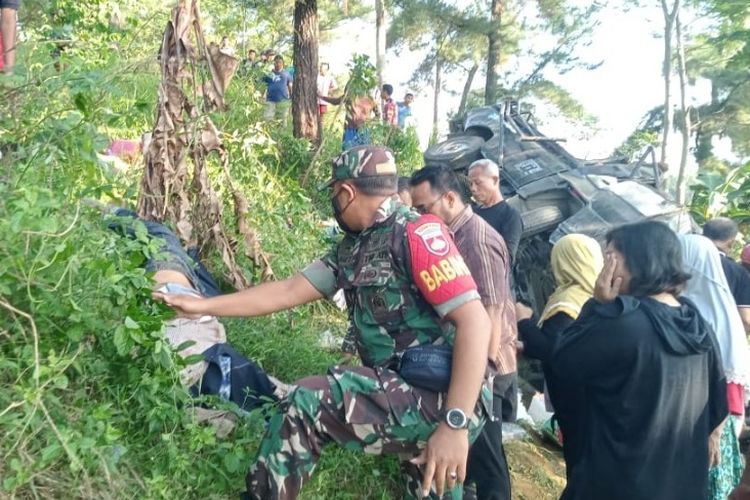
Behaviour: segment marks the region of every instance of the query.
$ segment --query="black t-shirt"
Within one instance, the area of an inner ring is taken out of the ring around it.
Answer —
[[[705,500],[708,487],[708,436],[727,416],[726,380],[722,369],[720,352],[713,333],[692,304],[683,299],[680,307],[672,307],[648,298],[637,299],[621,295],[612,304],[600,304],[593,299],[588,302],[575,322],[561,334],[553,349],[549,364],[557,379],[565,386],[582,391],[582,399],[572,414],[574,429],[581,430],[577,438],[577,456],[560,500]],[[550,387],[551,400],[557,410],[562,395]]]
[[[513,262],[515,262],[516,253],[523,230],[521,217],[518,211],[512,207],[504,200],[499,203],[488,207],[473,206],[474,212],[481,217],[494,229],[503,237],[510,255]]]
[[[721,258],[722,266],[731,292],[738,307],[750,307],[750,274],[742,265],[735,262],[722,253]]]

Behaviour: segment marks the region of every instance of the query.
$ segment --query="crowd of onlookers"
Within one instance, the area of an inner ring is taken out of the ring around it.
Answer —
[[[718,218],[706,221],[701,234],[677,235],[664,223],[647,221],[614,229],[607,235],[604,250],[596,240],[581,234],[567,234],[553,245],[550,265],[557,286],[538,315],[522,302],[515,305],[519,356],[543,361],[547,409],[555,414],[549,423],[563,448],[568,483],[562,499],[622,498],[685,499],[750,499],[750,471],[744,476],[738,438],[748,433],[745,419],[750,377],[750,352],[747,339],[750,323],[750,244],[741,249],[739,264],[731,258],[738,234],[738,225],[729,218]],[[520,215],[502,199],[499,188],[500,171],[495,163],[483,159],[471,165],[464,183],[447,167],[427,167],[399,182],[399,198],[420,212],[439,216],[453,229],[453,220],[466,209],[465,183],[470,183],[474,217],[478,215],[503,237],[512,263],[522,230]],[[495,494],[479,494],[478,498],[511,498],[503,457],[495,460]],[[513,406],[512,398],[501,398],[494,406]],[[478,251],[492,253],[491,246],[483,242]],[[482,482],[492,481],[487,472]]]
[[[414,125],[414,118],[412,114],[413,93],[407,92],[399,103],[393,98],[394,90],[391,84],[383,84],[380,90],[380,105],[369,95],[350,95],[348,87],[344,86],[343,92],[339,92],[339,86],[335,78],[330,72],[330,64],[322,61],[319,66],[317,79],[318,111],[322,120],[328,112],[330,105],[344,104],[346,109],[345,119],[344,150],[356,145],[370,144],[370,137],[365,127],[368,120],[380,118],[383,122],[397,129],[403,130]],[[263,91],[265,106],[264,117],[266,121],[277,121],[285,128],[288,123],[295,70],[293,66],[287,66],[284,57],[271,49],[265,49],[258,57],[258,51],[250,48],[241,62],[239,71],[241,76],[254,79]],[[230,55],[234,55],[234,51],[225,36],[221,43],[221,50]]]
[[[739,264],[731,259],[738,235],[737,223],[724,217],[706,221],[701,234],[677,234],[665,223],[648,220],[611,229],[602,243],[584,234],[567,234],[554,243],[549,263],[556,287],[539,312],[515,299],[510,276],[523,229],[521,216],[503,197],[500,188],[501,168],[489,159],[472,163],[465,179],[447,166],[429,166],[395,182],[397,170],[384,147],[368,146],[349,149],[333,164],[332,203],[335,218],[347,235],[334,252],[283,283],[292,298],[265,298],[264,285],[213,301],[215,309],[196,299],[163,296],[178,312],[225,311],[227,315],[257,315],[327,296],[341,286],[331,273],[337,269],[333,256],[357,254],[352,239],[363,245],[395,240],[372,237],[372,231],[397,226],[398,214],[408,214],[418,230],[406,233],[413,272],[380,280],[378,272],[391,273],[390,260],[378,263],[383,268],[354,267],[353,287],[347,288],[351,336],[341,348],[368,355],[362,331],[373,320],[379,335],[397,335],[424,306],[396,298],[397,293],[415,294],[413,286],[396,288],[390,280],[409,279],[427,301],[438,289],[450,305],[460,277],[470,275],[489,324],[488,366],[492,374],[490,417],[470,447],[464,469],[442,470],[440,475],[465,482],[467,498],[510,500],[512,484],[502,442],[503,422],[514,421],[518,402],[517,361],[525,357],[542,361],[545,396],[565,459],[567,482],[562,499],[750,500],[750,471],[745,471],[738,443],[745,426],[746,401],[750,386],[750,352],[747,339],[750,285],[750,245],[743,248]],[[267,433],[265,439],[281,450],[268,463],[286,457],[283,443],[294,442],[297,432],[343,443],[347,440],[326,433],[338,420],[302,427],[291,410],[284,414],[294,432]],[[401,415],[398,432],[381,437],[377,425],[362,431],[382,453],[402,449],[399,441],[413,431]],[[371,394],[366,391],[352,398],[350,411],[335,418],[349,419],[353,410],[358,424],[369,425],[378,414],[372,401],[358,408],[356,401]],[[298,469],[278,471],[271,484],[309,478]],[[265,462],[261,459],[247,474],[250,494],[261,490],[257,480]],[[334,371],[356,376],[360,367],[334,367]],[[387,365],[379,374],[401,373],[402,367]],[[429,266],[420,245],[424,245],[437,263]],[[297,488],[277,494],[279,498],[296,498]],[[367,385],[379,398],[389,389]],[[417,382],[400,389],[420,394]],[[463,260],[445,256],[454,247]],[[350,225],[359,219],[372,226],[357,227]],[[361,287],[367,301],[356,302]],[[391,310],[391,302],[410,305]],[[433,421],[441,417],[408,415]],[[370,248],[367,257],[382,255]],[[396,219],[378,218],[393,212]],[[397,256],[401,245],[388,250]]]

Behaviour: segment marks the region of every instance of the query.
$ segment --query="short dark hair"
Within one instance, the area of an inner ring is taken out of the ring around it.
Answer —
[[[386,92],[388,95],[392,95],[393,93],[393,86],[389,84],[385,84],[383,85],[382,86],[382,91]]]
[[[381,175],[379,176],[360,177],[347,180],[358,190],[358,191],[367,196],[384,196],[392,195],[397,193],[397,176],[393,175]]]
[[[397,192],[399,193],[410,190],[410,177],[400,176],[398,179],[398,183]]]
[[[277,55],[274,57],[274,61],[279,61],[284,62],[284,60],[283,56],[279,55]]]
[[[427,166],[413,173],[410,182],[410,186],[416,186],[424,182],[428,182],[432,191],[438,194],[443,194],[449,191],[456,193],[463,199],[463,194],[464,190],[461,183],[456,174],[452,169],[446,166]]]
[[[677,236],[665,223],[656,221],[644,221],[615,228],[606,235],[606,242],[613,245],[625,258],[625,264],[631,276],[628,294],[637,297],[643,297],[663,293],[679,294],[691,276],[684,271],[680,241]]]
[[[407,93],[406,92],[405,97],[407,97],[411,96],[413,99],[414,95],[413,93]]]
[[[326,66],[325,67],[329,69],[330,69],[329,63],[325,62],[321,62],[323,63],[320,63],[320,67]]]
[[[251,53],[256,53],[257,55],[257,51],[256,50],[251,48],[251,49],[248,50],[248,54]]]
[[[731,219],[724,217],[720,217],[707,221],[703,227],[703,236],[704,236],[714,241],[726,241],[734,239],[738,233],[738,224]]]

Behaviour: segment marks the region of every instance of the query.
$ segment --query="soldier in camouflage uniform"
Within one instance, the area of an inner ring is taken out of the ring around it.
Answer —
[[[247,477],[248,492],[253,499],[296,499],[305,481],[311,476],[323,446],[333,441],[343,447],[371,453],[389,453],[412,457],[411,467],[421,466],[422,482],[416,493],[427,497],[434,479],[434,492],[441,496],[445,486],[459,494],[465,471],[468,448],[492,411],[491,377],[487,368],[490,322],[477,294],[476,286],[444,225],[433,215],[420,216],[401,204],[395,196],[397,175],[393,153],[384,147],[360,146],[347,151],[334,161],[332,179],[326,186],[333,188],[332,208],[346,236],[330,253],[287,280],[267,283],[229,295],[205,299],[172,295],[154,295],[186,315],[253,316],[271,313],[333,295],[340,287],[344,290],[363,367],[331,367],[326,375],[300,379],[271,419],[256,460]],[[410,385],[392,368],[395,357],[406,349],[420,344],[454,344],[450,388],[443,394]]]

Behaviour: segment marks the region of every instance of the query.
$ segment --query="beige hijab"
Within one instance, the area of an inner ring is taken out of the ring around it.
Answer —
[[[581,234],[571,234],[563,237],[554,246],[551,253],[551,266],[557,287],[550,297],[541,315],[539,325],[561,311],[576,320],[585,302],[593,296],[595,282],[603,267],[603,257],[600,245],[596,240]]]

